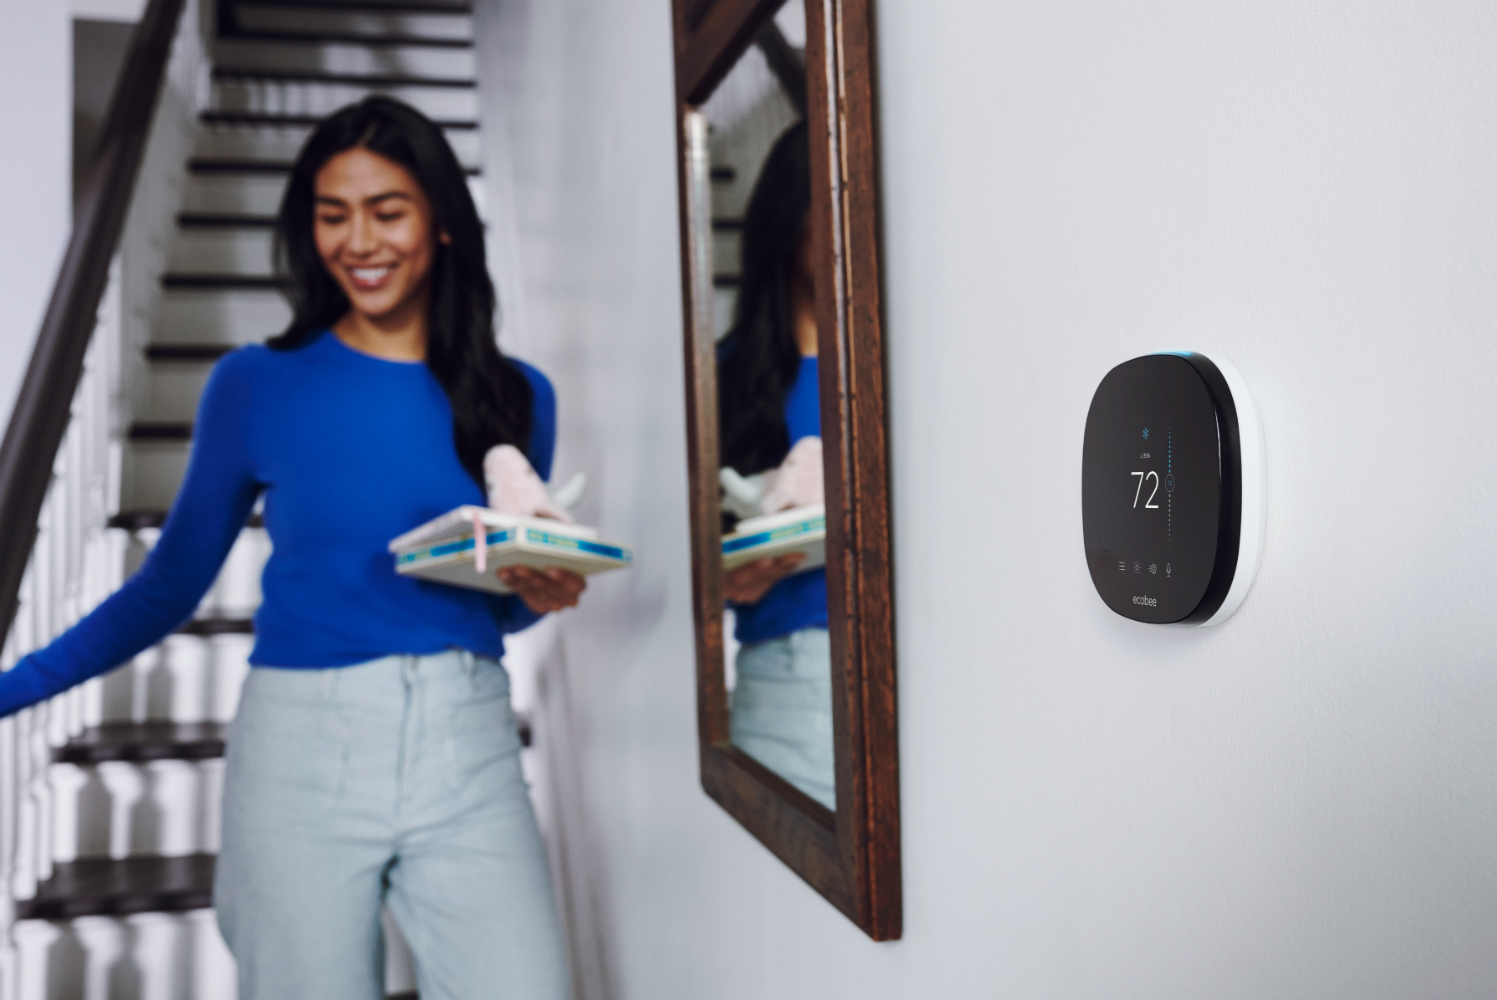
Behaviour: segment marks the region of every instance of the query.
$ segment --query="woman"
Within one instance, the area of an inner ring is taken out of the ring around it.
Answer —
[[[202,396],[189,469],[159,541],[140,572],[80,624],[0,678],[0,711],[11,712],[115,666],[160,639],[192,614],[259,496],[274,549],[265,570],[252,664],[230,736],[215,901],[223,933],[237,959],[242,1000],[373,1000],[384,995],[380,905],[386,903],[413,948],[422,998],[568,997],[566,964],[541,843],[520,771],[518,738],[508,699],[502,636],[576,602],[585,582],[567,571],[500,570],[513,595],[501,597],[397,576],[386,548],[389,539],[461,504],[483,504],[482,460],[489,447],[511,443],[548,477],[556,424],[554,394],[540,371],[502,357],[493,342],[494,292],[485,267],[482,229],[460,166],[439,129],[413,108],[373,96],[330,117],[309,138],[292,171],[278,218],[277,259],[289,280],[294,317],[285,334],[234,352],[217,365]]]
[[[810,205],[809,141],[805,123],[787,129],[768,154],[746,208],[742,240],[742,277],[733,325],[719,350],[719,418],[722,463],[745,477],[778,468],[801,440],[820,437],[815,292],[807,218]],[[831,721],[830,666],[825,569],[795,572],[804,556],[793,554],[749,563],[725,574],[724,593],[735,613],[735,636],[740,643],[731,711],[732,742],[829,808],[835,808]]]

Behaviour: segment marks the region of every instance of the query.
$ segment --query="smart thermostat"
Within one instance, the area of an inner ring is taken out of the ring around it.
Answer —
[[[1084,543],[1091,576],[1100,597],[1115,613],[1140,622],[1183,625],[1212,625],[1227,619],[1241,604],[1255,576],[1262,551],[1265,511],[1264,449],[1260,419],[1242,377],[1229,363],[1189,351],[1141,356],[1112,368],[1096,389],[1086,421],[1082,481]]]

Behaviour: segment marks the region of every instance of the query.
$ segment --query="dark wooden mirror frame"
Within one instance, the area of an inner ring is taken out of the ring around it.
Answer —
[[[816,268],[821,416],[826,474],[828,593],[837,807],[835,814],[730,744],[724,657],[710,179],[705,123],[697,112],[784,0],[673,0],[687,384],[688,446],[701,781],[706,792],[786,864],[875,940],[897,940],[902,932],[897,723],[884,369],[879,278],[870,0],[807,0],[806,89],[813,186],[810,219]]]

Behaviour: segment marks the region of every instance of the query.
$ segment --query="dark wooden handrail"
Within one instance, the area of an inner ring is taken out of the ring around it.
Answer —
[[[71,418],[71,407],[115,251],[119,243],[184,0],[150,0],[134,31],[75,215],[73,231],[0,450],[0,644],[4,640],[15,614],[20,586],[34,543],[56,456]]]

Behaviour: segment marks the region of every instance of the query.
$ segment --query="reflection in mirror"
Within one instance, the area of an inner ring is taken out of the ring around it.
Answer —
[[[808,219],[811,198],[810,155],[804,105],[803,10],[798,2],[770,21],[703,107],[711,162],[722,505],[726,652],[725,674],[730,693],[731,742],[826,807],[836,809],[826,580],[824,566],[825,512],[818,384],[816,296]]]

